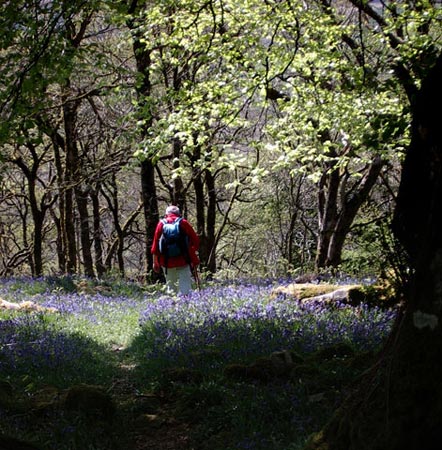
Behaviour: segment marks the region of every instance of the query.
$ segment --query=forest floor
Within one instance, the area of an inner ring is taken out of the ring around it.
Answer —
[[[301,304],[289,293],[275,293],[274,287],[262,284],[224,285],[210,287],[187,298],[172,298],[120,284],[110,286],[51,279],[35,281],[6,280],[0,287],[0,295],[7,304],[27,306],[22,309],[0,309],[0,450],[15,450],[18,445],[3,445],[3,438],[19,439],[23,448],[30,450],[300,450],[311,434],[320,428],[343,399],[354,380],[372,364],[375,353],[388,334],[395,315],[394,310],[375,306],[337,304],[331,307],[322,300]],[[30,305],[38,306],[37,310],[29,311]]]

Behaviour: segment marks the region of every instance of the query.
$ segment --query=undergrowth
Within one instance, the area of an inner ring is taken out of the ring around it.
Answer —
[[[339,305],[325,307],[321,304],[305,306],[290,298],[273,296],[271,282],[228,285],[212,285],[188,297],[174,298],[162,296],[160,290],[118,280],[102,282],[69,278],[1,280],[0,298],[17,304],[26,301],[39,306],[39,311],[20,311],[0,310],[0,435],[32,441],[39,449],[135,449],[143,432],[153,442],[166,429],[185,425],[188,448],[228,450],[240,449],[291,450],[301,449],[308,436],[323,425],[357,379],[372,363],[376,354],[390,330],[395,312],[374,307]],[[72,386],[99,387],[87,395],[98,395],[92,414],[88,404],[76,400],[75,409],[67,400],[72,393]]]

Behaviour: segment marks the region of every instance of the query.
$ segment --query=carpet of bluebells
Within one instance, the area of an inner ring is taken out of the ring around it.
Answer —
[[[332,308],[319,303],[303,305],[286,296],[272,297],[271,293],[273,285],[244,284],[235,286],[209,288],[188,297],[178,298],[163,297],[146,305],[140,316],[140,324],[143,331],[145,355],[146,361],[160,360],[173,365],[191,365],[195,362],[194,353],[206,349],[215,349],[220,352],[218,363],[245,361],[255,357],[286,349],[294,350],[304,353],[311,353],[321,348],[341,343],[346,343],[354,347],[356,351],[367,351],[377,349],[390,330],[395,313],[362,305],[357,308],[342,304],[335,304]]]
[[[112,369],[108,352],[109,346],[113,344],[124,345],[136,331],[137,318],[142,304],[141,300],[130,297],[97,293],[86,293],[66,290],[64,286],[55,285],[49,280],[0,280],[0,298],[15,303],[29,302],[47,308],[54,308],[57,312],[32,311],[26,312],[4,311],[0,318],[0,373],[11,375],[32,375],[43,381],[50,381],[60,385],[76,382],[102,382],[101,377],[111,376]]]
[[[303,413],[301,387],[292,385],[259,387],[252,383],[226,387],[220,381],[223,367],[230,363],[246,363],[280,350],[289,350],[304,355],[311,355],[326,347],[344,343],[360,353],[376,351],[390,332],[396,311],[361,305],[356,307],[340,304],[329,306],[297,303],[293,298],[272,295],[273,282],[222,284],[213,284],[188,296],[174,297],[166,296],[159,290],[129,286],[103,285],[45,278],[37,280],[11,279],[0,280],[0,299],[17,303],[28,301],[46,308],[55,308],[56,312],[23,312],[0,310],[0,379],[32,381],[35,386],[49,384],[66,387],[74,383],[106,384],[112,382],[118,369],[119,357],[133,360],[145,376],[137,382],[144,383],[161,379],[164,369],[175,367],[196,369],[206,374],[205,381],[197,387],[189,385],[180,392],[183,398],[193,398],[191,412],[196,418],[198,411],[194,404],[202,405],[200,421],[210,421],[210,425],[197,427],[201,439],[207,440],[214,430],[228,429],[236,435],[229,449],[292,449],[283,438],[310,432],[319,424],[309,416],[325,408],[311,404]],[[270,420],[274,424],[269,432],[263,432]],[[70,448],[57,441],[58,449]],[[0,402],[0,418],[6,417]],[[216,448],[216,441],[206,444]]]

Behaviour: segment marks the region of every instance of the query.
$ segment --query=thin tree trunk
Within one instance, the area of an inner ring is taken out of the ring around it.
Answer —
[[[340,179],[338,169],[334,169],[330,174],[324,174],[321,179],[319,187],[318,208],[319,229],[318,238],[317,252],[315,265],[317,269],[326,267],[327,257],[330,242],[337,219],[337,207]]]
[[[36,187],[38,166],[38,158],[33,149],[30,149],[34,160],[32,167],[28,167],[21,157],[14,159],[13,161],[23,172],[27,180],[28,197],[33,221],[33,241],[31,270],[33,276],[41,276],[43,273],[42,246],[43,238],[43,226],[46,209],[44,207],[40,210],[38,203],[36,191]]]
[[[58,200],[58,205],[59,215],[57,218],[55,211],[51,210],[51,211],[57,231],[56,245],[57,249],[58,265],[60,273],[66,273],[66,253],[64,243],[65,245],[65,227],[64,223],[65,213],[64,177],[64,173],[60,149],[65,147],[64,140],[56,131],[51,129],[50,135],[53,146],[54,158],[57,176]]]
[[[110,270],[112,266],[112,261],[116,253],[118,259],[118,251],[122,256],[122,251],[124,248],[122,242],[124,242],[124,238],[129,232],[130,228],[140,213],[142,209],[144,209],[141,203],[131,214],[126,220],[126,222],[121,226],[119,225],[120,232],[114,239],[109,247],[108,253],[104,262],[104,265],[107,270]],[[118,266],[123,269],[123,276],[124,274],[124,265]]]
[[[150,251],[156,226],[159,219],[158,206],[155,178],[155,168],[151,157],[149,156],[140,163],[141,193],[142,197],[146,236],[145,255],[145,278],[154,281],[161,279],[161,275],[156,274],[153,270],[153,257]],[[137,88],[137,92],[140,99],[140,111],[143,111],[145,124],[141,132],[141,138],[147,136],[152,123],[153,118],[150,114],[150,107],[142,108],[150,97],[152,88],[150,78],[151,61],[150,52],[140,40],[141,37],[138,31],[140,24],[137,20],[139,8],[143,8],[143,5],[139,5],[137,0],[133,0],[128,8],[128,19],[127,23],[128,27],[133,33],[133,48],[138,72],[141,77],[141,82]]]
[[[177,176],[173,179],[172,204],[179,206],[182,211],[184,211],[186,204],[186,199],[184,187],[183,182],[181,176]],[[182,150],[182,142],[178,139],[173,139],[172,147],[173,161],[173,169],[175,170],[179,169],[180,165],[180,161]]]
[[[106,273],[106,269],[103,263],[103,244],[101,236],[101,230],[100,207],[99,198],[98,194],[99,190],[99,187],[95,187],[97,188],[91,192],[92,207],[93,217],[93,241],[95,256],[95,265],[98,277],[101,278]]]
[[[193,167],[193,175],[192,177],[195,194],[196,220],[196,232],[199,237],[200,241],[199,255],[202,266],[206,267],[207,256],[208,258],[207,243],[205,213],[205,200],[204,191],[203,174],[199,166]],[[199,147],[197,146],[194,151],[193,158],[193,162],[198,162],[201,157],[201,153]]]
[[[65,210],[62,218],[63,240],[63,244],[66,254],[66,272],[69,274],[75,273],[77,266],[77,249],[75,232],[74,199],[74,185],[77,181],[74,176],[78,162],[76,145],[76,121],[77,105],[73,102],[68,100],[68,94],[63,95],[63,114],[65,137],[65,166],[64,189],[64,202]],[[65,90],[69,91],[68,86]]]
[[[151,159],[147,159],[141,162],[141,182],[142,192],[143,210],[145,223],[146,237],[145,255],[146,267],[146,276],[154,281],[160,277],[153,272],[153,257],[150,250],[153,242],[154,233],[159,219],[158,206],[155,181],[155,169]]]
[[[294,242],[296,225],[298,221],[298,216],[301,190],[303,182],[303,180],[301,177],[296,187],[293,177],[290,177],[290,181],[291,203],[293,204],[294,208],[290,216],[290,221],[288,230],[288,234],[286,256],[287,260],[291,266],[295,266],[297,262],[295,259]]]
[[[80,225],[80,233],[81,249],[83,258],[84,274],[89,277],[93,278],[95,275],[93,265],[93,260],[91,250],[91,237],[89,221],[88,203],[87,199],[88,197],[87,193],[82,190],[77,186],[74,191],[78,210]],[[75,175],[79,176],[78,171]]]
[[[206,261],[206,266],[209,272],[213,274],[215,273],[217,268],[216,263],[216,248],[217,244],[216,231],[216,206],[217,202],[215,186],[215,178],[210,170],[205,170],[205,181],[208,195],[207,218],[206,248],[208,255]]]
[[[333,232],[330,238],[325,265],[327,267],[337,267],[341,264],[342,252],[346,238],[349,233],[355,218],[362,205],[368,198],[379,176],[383,166],[383,162],[380,156],[376,156],[372,162],[365,176],[351,195],[346,195],[338,215]]]
[[[381,156],[376,156],[366,170],[365,176],[354,186],[351,191],[346,192],[346,188],[348,175],[341,175],[337,169],[333,170],[331,174],[325,174],[320,184],[319,195],[319,229],[317,253],[315,265],[317,270],[328,267],[337,268],[341,263],[342,253],[345,241],[356,216],[362,205],[368,198],[378,178],[383,166],[383,162]]]

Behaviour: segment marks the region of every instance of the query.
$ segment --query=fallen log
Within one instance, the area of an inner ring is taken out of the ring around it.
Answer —
[[[27,301],[19,303],[10,302],[0,298],[0,309],[6,310],[23,311],[53,312],[57,312],[57,308],[50,308],[39,305],[31,301]]]

